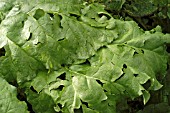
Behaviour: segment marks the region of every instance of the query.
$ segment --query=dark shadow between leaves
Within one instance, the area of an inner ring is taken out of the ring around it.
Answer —
[[[82,107],[78,108],[80,109],[74,109],[74,113],[83,113]]]
[[[31,86],[30,89],[32,91],[35,93],[39,93],[33,88],[35,87]]]
[[[151,81],[149,80],[144,84],[142,86],[147,90],[151,85]]]
[[[32,105],[27,101],[27,97],[25,93],[25,89],[19,87],[19,86],[16,80],[14,80],[11,82],[8,83],[16,87],[17,89],[17,99],[21,101],[24,101],[27,105],[29,113],[35,113],[33,110]],[[33,87],[29,88],[34,91],[32,92],[36,92],[37,93]]]
[[[5,55],[6,52],[4,46],[3,48],[0,48],[0,57],[2,56],[6,56]]]

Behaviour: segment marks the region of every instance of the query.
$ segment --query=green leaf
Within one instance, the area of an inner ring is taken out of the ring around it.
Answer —
[[[135,0],[130,3],[132,4],[127,4],[126,7],[127,12],[131,15],[137,17],[146,16],[150,14],[151,14],[158,9],[158,7],[156,3],[154,2],[152,1],[154,0],[141,0],[143,1],[139,0]]]
[[[168,56],[165,44],[170,42],[169,35],[162,34],[158,27],[150,31],[142,31],[134,21],[123,21],[115,19],[109,13],[104,10],[104,6],[94,3],[89,5],[79,0],[31,0],[22,0],[10,1],[8,2],[0,1],[1,5],[0,6],[0,48],[5,49],[5,56],[0,56],[0,77],[9,82],[17,81],[18,87],[22,88],[26,94],[26,100],[31,104],[34,111],[38,113],[40,112],[51,113],[55,112],[72,113],[79,111],[97,113],[115,113],[117,109],[116,107],[123,99],[126,104],[126,98],[134,99],[143,96],[143,101],[145,105],[148,102],[150,97],[149,90],[159,90],[162,86],[159,78],[164,78],[166,73],[167,68]],[[133,3],[133,7],[129,6],[134,12],[140,9],[143,11],[141,15],[143,16],[152,13],[155,9],[151,2],[142,3]],[[121,8],[125,1],[122,0],[117,9]],[[140,4],[146,4],[148,8],[141,7]],[[10,95],[5,99],[14,99]],[[15,105],[20,105],[21,101],[17,101]],[[0,108],[2,110],[5,103],[4,102]],[[151,84],[147,84],[150,80]],[[144,85],[150,85],[147,87]]]
[[[0,76],[0,84],[1,82],[0,89],[1,89],[0,92],[0,109],[1,113],[30,113],[27,110],[27,106],[25,102],[22,102],[17,99],[17,92],[15,87],[9,84],[8,83],[4,78],[3,80]]]
[[[85,102],[90,103],[88,104],[100,103],[102,101],[107,99],[107,97],[103,91],[101,87],[97,82],[95,79],[89,77],[79,76],[74,76],[73,79],[73,86],[77,94],[81,99],[82,100]]]
[[[67,113],[67,112],[72,113],[74,113],[74,109],[79,109],[81,105],[81,102],[79,97],[77,93],[73,87],[73,86],[70,85],[65,88],[63,90],[61,94],[61,98],[59,102],[61,103],[63,108],[62,111],[62,112]]]
[[[34,112],[39,113],[43,113],[41,112],[46,113],[56,113],[54,109],[55,104],[53,100],[48,94],[44,93],[44,91],[43,91],[38,94],[34,92],[29,89],[29,90],[26,91],[26,93],[28,101],[32,106]]]

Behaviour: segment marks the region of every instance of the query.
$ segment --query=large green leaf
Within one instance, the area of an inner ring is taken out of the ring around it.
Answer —
[[[31,104],[34,111],[37,112],[53,113],[54,112],[73,113],[77,111],[97,113],[116,113],[116,103],[125,98],[125,97],[133,99],[142,96],[145,105],[150,97],[149,90],[159,90],[162,86],[159,82],[158,78],[162,78],[166,75],[167,61],[168,60],[165,44],[170,42],[169,35],[165,35],[157,30],[147,31],[146,32],[140,29],[136,23],[132,21],[123,21],[114,19],[110,14],[105,11],[103,6],[98,4],[92,4],[88,5],[78,0],[32,0],[17,0],[10,3],[0,0],[3,4],[0,11],[3,15],[0,25],[0,48],[4,48],[6,52],[5,55],[0,57],[0,77],[5,78],[7,82],[17,81],[19,87],[23,88],[26,94],[26,100]],[[151,83],[148,88],[144,86],[150,81]],[[16,94],[12,97],[7,97],[10,99],[16,98]],[[3,103],[0,109],[7,107]],[[21,103],[16,101],[16,105]]]

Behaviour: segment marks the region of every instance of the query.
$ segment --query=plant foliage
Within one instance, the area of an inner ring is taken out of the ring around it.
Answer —
[[[68,113],[76,113],[80,112],[87,113],[118,113],[125,109],[120,107],[122,104],[126,106],[126,104],[121,102],[128,99],[133,100],[140,97],[143,97],[142,101],[145,105],[150,98],[150,91],[154,91],[159,90],[162,86],[158,78],[164,78],[166,74],[168,59],[168,54],[166,50],[166,46],[170,41],[168,34],[163,34],[159,26],[149,31],[144,31],[133,21],[125,21],[113,18],[108,12],[104,10],[104,6],[97,3],[89,3],[79,0],[7,0],[9,1],[0,0],[0,55],[1,55],[0,60],[0,108],[1,113],[25,113],[29,112],[42,113],[53,113],[57,112]],[[121,7],[125,1],[120,5]]]

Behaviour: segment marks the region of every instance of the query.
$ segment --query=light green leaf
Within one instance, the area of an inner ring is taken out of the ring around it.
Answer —
[[[102,88],[97,82],[95,79],[89,77],[79,76],[74,76],[73,79],[73,86],[75,90],[75,91],[77,94],[81,99],[82,100],[85,102],[88,102],[89,104],[100,103],[102,101],[107,99],[107,97],[104,92]]]
[[[58,101],[62,104],[63,110],[62,108],[62,112],[66,113],[70,112],[68,113],[74,113],[74,109],[79,109],[81,105],[81,102],[79,97],[77,93],[73,87],[72,85],[71,85],[67,87],[63,89],[63,90],[61,94],[61,99]]]
[[[162,78],[165,76],[167,67],[168,57],[165,44],[170,42],[169,35],[162,34],[158,27],[150,31],[142,31],[134,21],[123,21],[114,19],[111,15],[104,10],[104,6],[95,3],[89,5],[81,0],[20,0],[4,2],[4,0],[0,0],[0,48],[5,49],[5,56],[0,57],[0,75],[3,79],[1,81],[6,81],[11,82],[16,81],[19,87],[23,89],[26,94],[26,99],[31,104],[34,111],[38,113],[51,113],[56,112],[69,113],[73,113],[82,109],[85,113],[89,112],[96,113],[116,113],[116,104],[126,97],[132,99],[142,96],[145,105],[150,97],[149,90],[157,90],[162,87],[158,78]],[[148,8],[138,7],[139,3],[132,7],[135,12],[140,9],[144,10],[143,15],[152,13],[156,8],[149,5],[153,4],[149,2]],[[11,86],[6,82],[2,82],[0,89],[2,93],[4,87]],[[17,96],[14,92],[14,96],[9,95],[5,100],[10,100]],[[121,0],[118,9],[124,4],[125,0]],[[6,102],[4,102],[0,108],[4,110]],[[20,105],[21,101],[17,101],[13,106]],[[151,81],[149,88],[144,86],[149,82],[147,81]],[[7,93],[5,90],[3,97]],[[4,86],[3,87],[3,83],[8,85]]]

